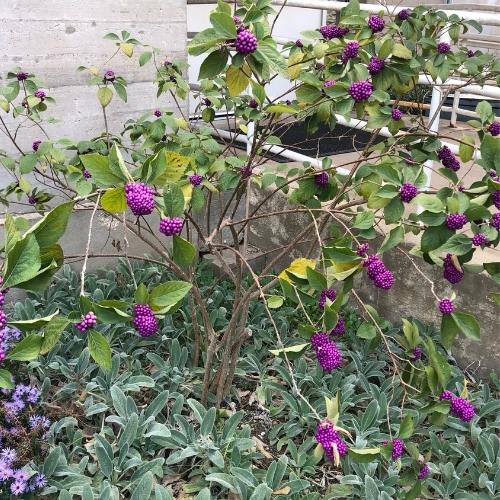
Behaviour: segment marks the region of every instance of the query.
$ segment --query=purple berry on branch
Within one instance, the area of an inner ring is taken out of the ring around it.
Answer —
[[[16,73],[16,77],[18,81],[24,81],[28,78],[29,74],[26,72],[20,71]]]
[[[182,218],[176,217],[165,217],[160,220],[160,232],[167,236],[179,235],[181,234],[184,222]]]
[[[240,17],[235,15],[235,16],[232,17],[233,23],[234,21],[235,25],[239,25],[242,24],[242,21]]]
[[[0,329],[2,329],[6,327],[7,325],[7,317],[6,313],[2,310],[0,310]]]
[[[430,471],[428,464],[423,464],[420,469],[417,476],[417,479],[422,481],[423,480],[427,477]]]
[[[414,185],[410,183],[403,183],[403,184],[400,189],[399,194],[400,198],[402,202],[409,203],[412,199],[416,197],[418,193],[418,188]]]
[[[311,344],[314,349],[321,347],[330,343],[330,340],[328,334],[324,333],[326,332],[317,332],[311,336],[310,341]]]
[[[328,373],[339,368],[342,364],[343,361],[341,353],[338,349],[335,343],[330,341],[326,344],[320,346],[315,349],[317,357],[318,362],[323,370]]]
[[[423,351],[421,347],[418,346],[414,348],[412,353],[411,360],[415,362],[420,360],[422,357]]]
[[[468,49],[467,52],[467,56],[470,58],[475,56],[475,51],[471,49]]]
[[[445,42],[439,42],[437,46],[438,53],[442,54],[446,54],[450,52],[451,48],[451,46],[449,43]]]
[[[357,102],[361,102],[368,99],[372,95],[373,91],[373,86],[370,81],[365,80],[357,81],[352,83],[349,88],[348,92],[353,99]]]
[[[349,28],[338,26],[334,24],[329,24],[321,27],[320,32],[324,39],[329,40],[336,38],[341,38],[349,32]]]
[[[397,121],[401,120],[403,116],[403,112],[400,110],[396,108],[393,108],[391,112],[391,116],[393,120]]]
[[[358,56],[359,48],[360,46],[358,41],[354,40],[353,41],[349,41],[344,48],[341,55],[341,59],[344,64],[349,60],[357,57]]]
[[[158,322],[152,310],[149,305],[141,304],[136,304],[133,308],[133,325],[136,330],[141,337],[148,337],[153,335],[157,333],[158,329]]]
[[[458,186],[458,191],[460,192],[464,192],[465,190],[465,188],[462,184]]]
[[[475,409],[472,403],[465,399],[458,397],[453,397],[450,403],[450,410],[451,414],[459,418],[464,422],[470,422],[474,418],[475,414]]]
[[[240,168],[240,174],[242,179],[244,180],[250,178],[253,172],[253,171],[252,167],[247,165],[248,166],[245,166]]]
[[[346,330],[345,319],[341,316],[339,316],[337,322],[337,323],[333,329],[331,330],[330,334],[334,336],[340,336],[344,334]]]
[[[477,233],[477,234],[472,237],[474,238],[471,238],[472,245],[476,246],[477,247],[483,247],[489,245],[489,241],[485,234],[481,233]]]
[[[455,307],[452,301],[448,298],[444,298],[439,301],[438,308],[439,306],[439,311],[444,315],[448,315],[452,313],[455,309]]]
[[[112,70],[106,70],[104,74],[104,78],[103,78],[105,82],[112,82],[114,81],[116,77],[114,71]]]
[[[160,117],[162,116],[162,113],[160,109],[155,109],[157,110],[154,110],[153,114],[155,115],[153,116]]]
[[[500,190],[497,190],[492,193],[491,198],[494,205],[499,211],[500,209]]]
[[[249,104],[248,102],[249,107],[253,109],[257,109],[258,107],[258,101],[256,99],[252,98],[251,100],[250,98]]]
[[[34,92],[34,96],[42,100],[43,101],[46,96],[46,92],[42,89],[38,89]]]
[[[456,157],[452,152],[448,146],[442,146],[438,152],[438,158],[446,168],[448,168],[455,172],[460,169],[460,164]]]
[[[133,182],[126,184],[125,189],[127,204],[134,215],[138,216],[151,214],[153,211],[155,206],[154,197],[154,189],[151,187],[141,182]]]
[[[439,399],[442,401],[446,401],[444,400],[450,401],[455,397],[451,391],[446,390],[441,393]]]
[[[324,89],[325,88],[329,88],[335,85],[336,83],[336,81],[334,80],[325,80],[323,84]]]
[[[500,122],[496,121],[494,122],[493,122],[489,125],[488,130],[492,136],[496,136],[500,135]]]
[[[404,442],[401,439],[397,438],[392,441],[392,460],[396,461],[397,460],[403,455],[405,448]]]
[[[362,257],[366,256],[367,252],[369,249],[369,244],[367,243],[363,243],[359,245],[356,250],[356,255],[360,256],[358,257]]]
[[[33,141],[32,146],[33,151],[38,151],[38,149],[42,141],[37,139],[38,140]]]
[[[208,107],[210,107],[212,105],[212,101],[208,98],[203,98],[202,100],[202,104]]]
[[[320,309],[324,309],[324,308],[326,304],[326,300],[328,299],[332,302],[334,301],[336,297],[336,293],[334,289],[330,288],[328,288],[321,291],[318,303]]]
[[[398,14],[398,18],[403,21],[408,19],[409,18],[411,14],[411,10],[409,9],[402,9]]]
[[[200,175],[194,174],[188,177],[189,182],[194,186],[198,186],[202,183],[203,179],[204,178]]]
[[[303,46],[303,44],[301,40],[299,39],[298,38],[295,42],[295,46],[299,48],[302,48]]]
[[[372,33],[376,33],[381,31],[385,28],[385,23],[382,17],[375,15],[369,17],[368,21],[368,25],[372,32]]]
[[[384,69],[385,65],[385,60],[381,59],[377,57],[371,57],[368,64],[368,70],[371,75],[375,75],[379,73]]]
[[[461,229],[467,224],[468,220],[466,215],[462,213],[453,213],[446,216],[446,224],[449,229],[453,230],[457,230]]]
[[[90,311],[83,316],[80,322],[74,324],[75,328],[79,330],[81,332],[85,332],[89,329],[94,327],[97,323],[97,318],[94,313],[95,312]]]
[[[84,169],[82,173],[82,174],[84,178],[88,179],[92,178],[92,176],[90,172],[86,169]]]
[[[339,435],[335,429],[334,425],[328,420],[324,420],[318,424],[315,434],[315,439],[323,448],[326,456],[329,460],[333,460],[334,456],[333,446],[336,446],[339,456],[343,457],[347,454],[348,448],[346,444]]]
[[[382,289],[386,290],[390,289],[393,285],[395,281],[395,280],[394,276],[392,272],[388,270],[385,271],[381,273],[380,273],[375,277],[373,281],[376,287]]]
[[[462,280],[464,276],[464,272],[462,270],[458,270],[455,266],[452,258],[452,254],[447,254],[443,262],[443,277],[452,284],[458,283]]]
[[[314,179],[316,185],[322,188],[323,188],[328,185],[329,179],[329,174],[326,172],[321,172],[317,174],[315,174]]]
[[[497,212],[491,217],[490,222],[490,226],[498,230],[500,230],[500,212]]]
[[[247,29],[242,29],[237,35],[235,41],[235,47],[237,52],[241,54],[246,55],[255,52],[258,46],[257,37]]]
[[[375,260],[369,264],[367,268],[367,272],[368,276],[371,280],[374,280],[378,275],[383,273],[387,271],[385,264],[380,260]]]

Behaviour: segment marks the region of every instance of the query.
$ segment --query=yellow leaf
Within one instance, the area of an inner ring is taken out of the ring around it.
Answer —
[[[98,91],[97,96],[100,103],[103,108],[104,108],[109,105],[113,97],[113,94],[112,90],[107,87],[100,87]]]
[[[283,280],[287,281],[291,283],[291,280],[286,272],[294,273],[293,274],[301,278],[307,279],[307,273],[306,268],[309,267],[315,269],[316,261],[312,259],[298,258],[293,261],[288,267],[279,274],[279,278]]]
[[[301,70],[301,66],[299,63],[304,59],[304,55],[301,51],[297,51],[290,55],[288,62],[288,75],[291,80],[295,80],[299,75]]]
[[[100,72],[98,68],[94,66],[92,66],[88,68],[88,69],[91,74],[95,76],[99,76]]]
[[[187,184],[181,187],[182,194],[183,193],[185,201],[185,207],[189,205],[192,195],[193,190],[193,186],[191,184]]]
[[[9,112],[10,108],[9,102],[3,99],[0,99],[0,108],[4,110],[7,114]]]
[[[134,48],[134,45],[130,43],[120,43],[120,48],[124,54],[128,57],[132,57]]]
[[[176,125],[180,128],[186,130],[188,130],[188,125],[186,121],[182,118],[175,118]]]
[[[287,495],[290,493],[291,489],[291,487],[289,486],[285,486],[285,487],[273,491],[273,494],[276,495]]]
[[[247,64],[244,64],[242,68],[238,68],[232,65],[227,69],[226,74],[226,80],[229,93],[230,97],[234,97],[238,96],[246,89],[249,84],[250,80],[247,75],[250,75],[250,69]]]
[[[191,161],[189,157],[180,154],[174,151],[165,151],[166,169],[164,173],[155,180],[155,184],[159,185],[164,184],[170,182],[176,182],[180,180],[183,176]]]

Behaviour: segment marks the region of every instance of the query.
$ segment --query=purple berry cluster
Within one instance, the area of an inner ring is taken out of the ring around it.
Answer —
[[[42,100],[42,102],[47,95],[46,92],[42,89],[37,89],[34,93],[34,97],[36,97]]]
[[[9,290],[10,289],[2,289],[4,290],[0,290],[0,307],[3,306],[5,302],[5,298]],[[0,276],[0,287],[3,283],[3,278],[4,277]]]
[[[385,65],[385,60],[377,57],[371,57],[368,64],[368,70],[371,75],[375,75],[379,73],[384,69]]]
[[[38,151],[38,149],[42,141],[37,139],[38,140],[33,141],[32,146],[33,151]]]
[[[105,81],[103,82],[112,82],[115,80],[116,76],[113,70],[108,69],[108,70],[105,71],[103,80]]]
[[[334,301],[336,297],[336,293],[334,289],[328,288],[327,289],[323,289],[320,294],[318,305],[319,305],[320,309],[324,309],[324,308],[326,304],[326,300],[328,299],[333,302]]]
[[[160,232],[166,236],[180,235],[181,234],[184,222],[182,218],[178,217],[165,217],[160,220]]]
[[[403,116],[403,112],[397,108],[393,108],[391,112],[391,116],[393,120],[397,121],[401,120]]]
[[[461,229],[466,225],[468,221],[467,216],[463,213],[451,213],[453,214],[448,214],[446,218],[446,224],[449,229],[453,230],[457,230]]]
[[[478,233],[471,238],[472,245],[476,246],[477,247],[483,247],[489,245],[490,243],[488,239],[485,234],[481,233]]]
[[[158,329],[158,323],[157,319],[154,315],[152,310],[149,305],[143,304],[135,304],[133,307],[133,325],[136,330],[141,337],[148,337],[153,335],[157,333]]]
[[[451,299],[447,298],[444,298],[439,301],[438,306],[440,312],[444,315],[448,315],[452,313],[455,309],[454,303],[453,303]]]
[[[327,334],[323,332],[318,332],[311,337],[310,341],[315,351],[319,363],[323,370],[328,373],[340,367],[343,361],[341,353],[334,342],[332,342]]]
[[[452,254],[447,254],[443,262],[443,276],[446,280],[452,284],[456,284],[460,282],[464,276],[464,272],[456,268],[452,258]]]
[[[359,48],[360,46],[358,41],[354,40],[353,41],[349,41],[344,48],[341,55],[341,59],[343,64],[346,64],[348,60],[356,58],[358,56]]]
[[[314,179],[316,185],[323,188],[324,187],[328,185],[329,179],[329,174],[324,171],[317,174],[315,174]]]
[[[379,256],[375,255],[370,255],[363,261],[363,265],[367,268],[367,273],[370,280],[372,280],[376,287],[387,290],[391,288],[394,284],[395,280],[394,276],[391,271],[387,269],[385,265],[382,261]]]
[[[493,192],[491,196],[491,199],[495,207],[499,210],[500,210],[500,190],[497,190]]]
[[[336,81],[334,80],[325,80],[323,84],[323,85],[324,88],[328,88],[333,87],[336,83]]]
[[[141,182],[132,182],[125,185],[125,191],[127,203],[133,214],[137,216],[152,214],[155,206],[154,197],[154,189],[151,187]]]
[[[500,135],[500,122],[498,121],[494,121],[496,122],[493,122],[489,125],[488,130],[492,136],[496,136]]]
[[[417,478],[417,479],[422,481],[423,480],[427,477],[430,471],[429,465],[425,463],[425,464],[422,465],[418,473]]]
[[[35,453],[41,450],[47,438],[51,423],[48,418],[35,412],[34,406],[39,402],[40,392],[36,387],[31,385],[17,384],[12,392],[4,391],[5,398],[2,402],[0,412],[1,416],[0,423],[0,488],[5,493],[9,490],[12,495],[17,496],[43,489],[48,484],[44,474],[38,473],[30,476],[25,467],[32,462]]]
[[[82,173],[82,174],[85,179],[89,179],[92,178],[92,174],[86,169],[84,169]]]
[[[247,29],[242,29],[237,35],[234,43],[237,52],[244,55],[252,53],[256,50],[258,45],[256,36]]]
[[[344,318],[341,316],[339,316],[337,322],[337,323],[330,333],[333,336],[340,336],[344,334],[346,330],[346,326]]]
[[[252,98],[251,100],[250,98],[249,104],[248,102],[249,107],[253,109],[257,109],[258,107],[258,101],[256,99]]]
[[[411,14],[411,10],[409,9],[402,9],[398,14],[398,18],[403,21],[408,19],[409,18]]]
[[[491,218],[490,221],[490,226],[500,231],[500,212],[496,212]]]
[[[2,310],[0,308],[0,329],[2,329],[6,327],[8,320],[6,313]]]
[[[444,401],[445,400],[450,402],[450,410],[451,414],[459,418],[464,422],[470,422],[474,418],[475,414],[475,408],[471,402],[463,398],[455,396],[451,391],[443,391],[440,396],[440,399]]]
[[[405,448],[404,442],[401,439],[397,438],[392,441],[392,460],[396,461],[397,460],[403,455]]]
[[[155,109],[153,113],[155,117],[161,117],[162,115],[162,113],[160,109]]]
[[[75,328],[81,332],[85,332],[90,329],[96,326],[97,322],[97,318],[94,312],[90,311],[89,312],[82,316],[82,317],[81,321],[74,324]]]
[[[442,146],[438,152],[438,158],[446,168],[448,168],[455,172],[460,169],[460,164],[457,158],[452,152],[448,146]]]
[[[349,88],[348,92],[353,99],[357,102],[361,102],[368,99],[372,95],[373,91],[373,87],[372,83],[366,80],[358,81],[352,83]]]
[[[337,447],[338,455],[342,457],[346,455],[348,451],[348,448],[346,444],[339,435],[334,426],[329,420],[320,421],[315,433],[315,439],[323,448],[327,459],[331,460],[335,457],[334,446]]]
[[[385,28],[385,23],[382,17],[375,15],[369,17],[368,21],[368,25],[372,32],[372,33],[376,33],[381,31]]]
[[[245,166],[240,168],[240,174],[242,179],[244,180],[250,178],[253,172],[253,171],[252,167],[247,165],[248,166]]]
[[[16,73],[16,77],[18,81],[25,81],[29,76],[28,72],[20,71]]]
[[[204,178],[200,175],[195,174],[188,176],[188,179],[191,185],[197,187],[195,186],[199,186],[202,183],[203,179]]]
[[[422,358],[423,352],[422,348],[418,346],[414,348],[412,353],[411,360],[415,362],[420,360]]]
[[[349,28],[338,26],[334,24],[329,24],[321,27],[320,32],[324,39],[329,40],[336,38],[341,38],[349,32]]]
[[[450,52],[451,48],[450,44],[446,42],[439,42],[437,46],[438,53],[442,54],[446,54]]]
[[[366,256],[369,249],[369,244],[367,243],[363,243],[359,245],[356,250],[356,255],[360,257],[364,257]]]
[[[399,191],[399,195],[402,202],[409,203],[412,199],[416,197],[418,193],[418,189],[414,184],[410,183],[406,182],[408,183],[403,183]]]
[[[14,327],[4,326],[0,331],[0,361],[4,360],[7,354],[17,341],[19,341],[21,337],[21,331]]]

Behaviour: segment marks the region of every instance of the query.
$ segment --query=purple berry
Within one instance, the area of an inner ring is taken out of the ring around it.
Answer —
[[[28,78],[29,74],[26,72],[20,71],[16,73],[16,77],[18,81],[24,81]]]
[[[348,451],[348,447],[335,430],[334,426],[329,420],[323,420],[318,426],[315,433],[315,440],[323,447],[325,454],[329,460],[333,459],[335,455],[333,451],[333,445],[336,446],[338,453],[341,457],[346,455]]]
[[[258,101],[256,99],[252,98],[251,100],[250,98],[249,104],[248,102],[249,107],[253,109],[257,109],[258,107]]]
[[[324,187],[328,185],[329,179],[329,175],[328,173],[323,171],[317,174],[315,174],[314,179],[316,185],[323,188]]]
[[[460,192],[464,192],[465,190],[465,188],[462,184],[458,186],[458,191]]]
[[[411,360],[414,361],[418,361],[421,359],[423,352],[422,348],[421,348],[417,346],[413,350]]]
[[[455,416],[459,418],[465,422],[470,422],[475,415],[475,410],[474,406],[470,402],[465,399],[458,397],[456,397],[451,400],[450,407],[450,412]]]
[[[242,24],[242,21],[240,17],[235,15],[235,16],[232,17],[233,23],[234,21],[235,25],[239,25]]]
[[[392,441],[392,460],[397,460],[402,456],[405,449],[405,447],[404,443],[401,439],[397,438]]]
[[[358,257],[362,257],[366,256],[367,252],[369,249],[369,244],[367,243],[362,243],[364,244],[360,244],[356,250],[356,255],[360,256]]]
[[[162,116],[162,114],[161,110],[157,109],[156,110],[155,109],[153,113],[154,115],[154,116],[158,117]]]
[[[381,59],[377,57],[371,57],[368,64],[368,70],[371,75],[375,75],[382,71],[384,69],[385,65],[385,60]]]
[[[341,38],[349,32],[349,28],[338,26],[334,24],[328,24],[330,25],[325,25],[320,28],[320,32],[324,39],[329,40],[336,38]]]
[[[372,33],[376,33],[381,31],[385,28],[385,23],[382,17],[375,15],[369,17],[368,21],[368,25],[372,32]]]
[[[359,50],[359,46],[360,48],[359,42],[355,40],[351,41],[349,41],[344,48],[342,53],[341,55],[341,59],[344,64],[350,59],[357,57]]]
[[[452,313],[455,309],[455,307],[452,301],[448,298],[444,298],[439,301],[439,302],[438,306],[440,311],[443,315],[448,315]]]
[[[446,168],[448,168],[455,172],[460,169],[460,164],[455,155],[451,151],[448,146],[443,146],[438,152],[438,158]]]
[[[151,309],[148,305],[142,304],[136,304],[133,308],[133,323],[132,321],[134,327],[141,337],[148,337],[153,335],[157,333],[158,329],[158,322]]]
[[[337,323],[333,329],[331,330],[330,334],[334,336],[340,336],[344,334],[346,330],[345,319],[341,316],[339,316],[337,322]]]
[[[412,199],[416,197],[418,193],[418,188],[414,185],[410,183],[403,183],[403,184],[400,189],[399,194],[400,198],[402,202],[409,203]]]
[[[42,142],[43,141],[36,139],[38,140],[33,141],[32,146],[33,151],[37,151],[39,147]]]
[[[107,82],[112,82],[114,81],[116,77],[114,71],[112,70],[107,70],[104,74],[104,81]]]
[[[446,42],[439,42],[437,46],[438,53],[443,54],[447,54],[449,51],[450,53],[451,48],[450,44]]]
[[[457,230],[461,229],[467,224],[468,220],[466,215],[462,213],[455,213],[447,215],[446,220],[446,224],[449,229],[453,230]]]
[[[408,19],[409,18],[411,14],[411,10],[409,9],[402,9],[398,14],[398,18],[403,21]]]
[[[38,89],[34,92],[34,96],[42,100],[43,101],[46,96],[46,92],[42,89]]]
[[[380,257],[378,255],[374,254],[375,255],[368,255],[363,261],[363,266],[365,267],[369,267],[372,263],[376,262],[381,261]]]
[[[334,301],[336,297],[336,293],[334,289],[328,288],[327,289],[323,289],[320,294],[319,302],[318,302],[320,309],[324,309],[324,308],[326,304],[326,299],[328,299],[333,302]]]
[[[82,317],[81,321],[75,324],[74,323],[75,328],[79,330],[81,332],[85,332],[89,329],[94,327],[97,323],[97,318],[94,313],[95,312],[90,311],[83,316]]]
[[[469,57],[470,58],[475,56],[475,51],[471,49],[468,49],[467,52],[467,57]]]
[[[500,230],[500,212],[497,212],[491,217],[490,222],[490,226],[498,230]]]
[[[500,122],[496,121],[494,122],[493,122],[489,125],[488,130],[492,136],[498,136],[500,133]]]
[[[134,215],[138,216],[151,214],[153,211],[155,206],[154,197],[154,189],[151,187],[141,182],[132,182],[125,185],[125,192],[128,205]]]
[[[455,397],[451,391],[446,390],[441,393],[439,399],[442,401],[446,401],[444,400],[450,401]]]
[[[400,110],[396,108],[393,108],[391,112],[391,116],[393,120],[397,121],[401,120],[403,116],[403,112]]]
[[[366,80],[361,81],[357,81],[352,83],[348,91],[350,95],[356,102],[360,102],[368,99],[371,95],[373,91],[372,83]]]
[[[179,235],[181,234],[184,222],[182,218],[176,217],[165,217],[160,220],[160,232],[166,236]]]
[[[471,240],[471,241],[474,246],[481,247],[487,246],[490,243],[486,236],[482,233],[477,233]]]
[[[342,356],[335,343],[330,341],[327,343],[319,346],[315,349],[317,357],[318,362],[324,371],[328,373],[340,367],[343,361]]]
[[[244,54],[244,55],[252,53],[256,50],[258,45],[256,36],[247,29],[242,29],[237,35],[235,41],[235,47],[238,53]]]
[[[199,186],[202,182],[203,181],[203,177],[200,175],[194,174],[190,176],[189,175],[188,179],[192,186]]]
[[[311,344],[314,349],[324,346],[330,343],[330,340],[328,335],[324,332],[316,332],[315,334],[311,336],[310,341]]]
[[[86,169],[84,169],[82,173],[82,174],[84,178],[88,179],[92,178],[92,176],[90,172]]]
[[[0,329],[2,329],[6,327],[7,325],[7,317],[6,313],[2,310],[0,310]]]
[[[208,98],[203,98],[202,100],[202,104],[208,107],[210,107],[212,105],[212,101]]]
[[[457,269],[454,264],[451,254],[447,254],[443,262],[443,277],[452,284],[458,283],[463,279],[464,275],[463,271]]]
[[[325,88],[329,88],[335,85],[336,83],[336,81],[334,80],[325,80],[323,84],[324,89]]]
[[[499,211],[500,209],[500,190],[497,190],[492,193],[491,198],[494,205]]]
[[[248,177],[251,177],[253,170],[251,166],[240,167],[240,174],[243,180],[250,178]]]
[[[391,271],[387,270],[381,273],[380,273],[376,276],[375,277],[373,281],[376,287],[386,290],[390,289],[393,285],[395,281],[395,280],[394,276]]]
[[[367,268],[367,272],[368,276],[371,280],[374,280],[378,275],[383,273],[387,271],[385,264],[380,260],[375,260],[369,264]]]
[[[418,473],[417,478],[419,480],[424,480],[428,475],[430,471],[428,464],[423,464],[420,469]]]
[[[302,48],[303,46],[303,44],[301,40],[299,39],[298,38],[295,42],[295,46],[299,48]]]

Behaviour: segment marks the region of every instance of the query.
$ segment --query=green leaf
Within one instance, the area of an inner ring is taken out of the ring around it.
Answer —
[[[28,154],[20,158],[19,165],[20,173],[24,175],[32,172],[38,160],[37,156],[33,154]]]
[[[116,176],[120,178],[124,181],[134,181],[128,170],[126,166],[120,150],[114,143],[109,154],[109,168],[112,173]]]
[[[43,218],[29,229],[26,234],[32,234],[35,236],[40,248],[50,247],[52,245],[56,244],[66,231],[67,225],[75,203],[71,201],[59,205],[46,214]]]
[[[228,52],[225,50],[218,50],[209,54],[207,58],[201,63],[198,79],[213,78],[219,75],[225,68],[227,63],[228,57]]]
[[[197,251],[195,246],[193,244],[179,236],[175,235],[173,237],[173,251],[172,258],[175,263],[182,267],[189,267],[193,262],[196,256]]]
[[[380,448],[349,448],[348,452],[350,457],[356,462],[361,463],[368,463],[373,461],[380,453]]]
[[[231,16],[225,13],[219,12],[213,12],[210,16],[210,21],[214,28],[216,33],[228,39],[234,39],[236,36],[236,26]]]
[[[164,192],[164,196],[165,212],[168,217],[177,217],[183,215],[184,211],[185,201],[184,195],[180,187],[177,184],[172,183],[165,185]]]
[[[440,333],[441,335],[441,341],[445,348],[449,349],[452,347],[455,337],[459,333],[459,329],[455,321],[451,315],[443,315],[441,321]]]
[[[202,54],[219,43],[225,41],[226,37],[219,34],[216,30],[212,28],[208,28],[198,33],[194,38],[189,45],[188,50],[189,55],[198,55]]]
[[[483,137],[480,149],[481,153],[482,161],[483,166],[488,169],[496,169],[496,166],[500,164],[500,137],[494,137],[488,134]]]
[[[455,234],[440,247],[436,250],[441,253],[449,253],[457,255],[463,255],[467,253],[471,250],[472,246],[471,239],[464,234]]]
[[[245,64],[242,68],[238,68],[232,65],[227,69],[226,74],[226,81],[230,97],[236,97],[240,95],[248,86],[250,81],[247,75],[250,74],[250,68]]]
[[[475,340],[480,340],[480,326],[478,322],[474,316],[470,314],[464,312],[456,311],[451,314],[457,326],[467,338]]]
[[[387,38],[381,46],[378,53],[378,57],[382,59],[385,59],[391,55],[393,47],[394,47],[394,40],[391,38]]]
[[[103,436],[95,434],[95,451],[100,468],[103,474],[107,477],[110,478],[113,471],[113,451],[110,444],[108,442]]]
[[[444,211],[444,206],[440,199],[436,196],[423,193],[421,193],[414,198],[412,202],[420,206],[425,210],[430,212],[437,213]]]
[[[326,278],[322,274],[311,267],[307,266],[306,269],[307,278],[310,286],[316,290],[321,291],[327,287],[327,282]]]
[[[27,320],[9,321],[9,324],[18,328],[23,331],[37,330],[45,326],[49,323],[59,314],[59,310],[58,310],[50,315],[44,317]]]
[[[136,304],[148,304],[149,300],[149,295],[147,287],[144,283],[140,283],[137,288],[134,296]]]
[[[387,235],[379,249],[379,253],[385,252],[393,248],[403,241],[404,241],[405,234],[403,226],[397,226],[391,230],[389,234]]]
[[[475,111],[479,116],[483,124],[489,121],[492,116],[494,116],[493,114],[493,110],[491,104],[487,101],[482,101],[477,104]]]
[[[311,344],[307,343],[299,344],[280,349],[270,350],[273,355],[280,357],[285,357],[285,353],[288,359],[295,359],[301,355],[308,347]]]
[[[461,160],[465,163],[471,160],[473,156],[474,152],[474,146],[475,142],[473,137],[466,135],[462,137],[462,141],[459,146],[459,155]]]
[[[328,486],[324,500],[328,500],[336,498],[346,499],[349,498],[353,498],[353,486],[350,484],[345,484],[335,483]]]
[[[386,224],[394,224],[400,221],[403,215],[404,211],[404,205],[398,196],[391,200],[389,204],[384,207],[384,216]]]
[[[102,87],[98,89],[97,96],[99,102],[103,108],[107,107],[110,103],[113,97],[113,93],[111,89],[107,87]]]
[[[209,436],[213,429],[215,423],[216,415],[216,408],[212,406],[206,413],[201,423],[200,432],[201,436],[205,437]]]
[[[412,418],[410,415],[406,415],[404,419],[402,421],[399,428],[398,437],[401,439],[406,439],[410,438],[414,431],[414,423]]]
[[[359,327],[357,331],[357,336],[364,339],[369,340],[370,340],[376,337],[377,333],[377,331],[374,325],[369,323],[363,322]]]
[[[47,324],[44,330],[43,338],[41,347],[40,354],[45,354],[49,352],[57,343],[61,335],[64,331],[66,327],[70,324],[70,320],[66,317],[62,316],[56,316]]]
[[[12,374],[8,371],[4,369],[0,369],[0,388],[5,389],[13,389],[14,387],[13,379]]]
[[[204,477],[205,481],[211,482],[215,482],[225,488],[229,489],[232,493],[238,493],[233,483],[233,478],[231,475],[223,473],[211,473]]]
[[[191,283],[180,281],[169,281],[171,282],[164,283],[157,286],[150,292],[149,301],[150,306],[157,312],[164,314],[168,312],[174,306],[184,299],[192,287]]]
[[[429,357],[430,364],[432,369],[433,369],[439,385],[434,388],[433,392],[438,392],[446,389],[449,380],[451,376],[451,368],[446,359],[442,354],[438,352],[432,339],[428,338],[427,341],[427,349]],[[436,389],[439,387],[438,391]]]
[[[153,54],[152,52],[148,51],[149,52],[144,52],[140,55],[139,60],[139,64],[141,67],[145,65],[151,58]]]
[[[127,202],[124,187],[118,187],[116,188],[109,188],[104,194],[101,198],[100,203],[103,209],[110,213],[119,213],[127,211]]]
[[[11,250],[7,255],[7,264],[4,275],[3,288],[9,288],[27,281],[35,277],[40,269],[41,265],[40,248],[34,235],[32,234],[27,234],[13,246]]]
[[[266,299],[267,307],[271,309],[275,309],[279,308],[283,305],[284,301],[284,297],[276,295],[272,295]]]
[[[371,211],[364,211],[357,214],[354,221],[353,227],[360,229],[368,229],[374,226],[374,213]]]
[[[89,351],[94,361],[104,369],[108,371],[111,370],[111,364],[112,352],[109,344],[106,338],[101,334],[95,330],[90,330],[88,334],[88,345]]]
[[[325,395],[325,401],[327,417],[332,423],[336,424],[339,418],[339,394],[338,391],[335,398],[327,398]]]
[[[43,338],[34,334],[32,334],[27,336],[15,345],[7,354],[6,359],[18,361],[31,361],[37,358],[40,352]]]
[[[289,114],[294,114],[298,113],[298,110],[291,106],[280,104],[274,104],[276,105],[271,105],[266,108],[265,110],[267,113],[280,115],[284,113]]]
[[[398,57],[398,58],[407,60],[412,59],[413,56],[411,50],[401,44],[397,43],[393,45],[392,52],[392,53],[394,57]]]
[[[80,159],[86,169],[91,173],[93,182],[100,186],[114,186],[123,184],[123,179],[119,176],[115,175],[110,169],[108,157],[95,153],[89,153],[91,154],[80,155]]]
[[[149,471],[138,481],[136,486],[132,492],[130,499],[133,500],[142,500],[149,499],[153,488],[153,482],[154,478],[153,473]]]

